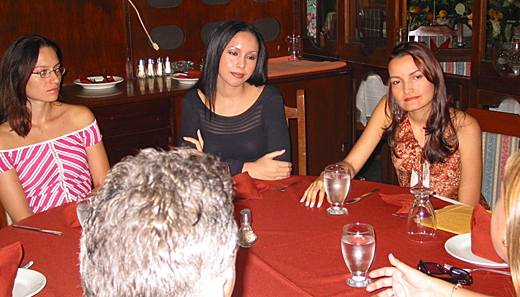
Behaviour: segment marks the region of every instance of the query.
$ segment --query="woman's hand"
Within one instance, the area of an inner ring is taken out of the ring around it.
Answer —
[[[395,267],[386,267],[375,270],[369,273],[369,277],[374,278],[381,278],[366,287],[367,292],[372,292],[382,288],[391,287],[381,292],[375,296],[385,297],[396,296],[402,297],[439,296],[448,296],[453,287],[453,284],[428,276],[416,269],[410,267],[397,259],[390,253],[388,257],[390,262]]]
[[[315,207],[314,206],[316,202],[316,198],[318,198],[317,207],[318,209],[322,205],[325,195],[324,180],[323,182],[324,176],[324,172],[322,172],[318,178],[308,187],[303,196],[300,202],[306,202],[305,206]]]
[[[203,152],[204,145],[204,141],[201,134],[200,129],[198,129],[197,132],[198,139],[197,139],[190,137],[183,137],[184,140],[191,143],[195,145],[197,150],[201,152]]]
[[[274,180],[283,179],[289,177],[292,169],[292,165],[290,162],[274,160],[275,158],[284,154],[286,150],[281,150],[269,153],[265,155],[256,161],[251,163],[245,163],[243,167],[243,172],[247,171],[252,178],[263,180]]]

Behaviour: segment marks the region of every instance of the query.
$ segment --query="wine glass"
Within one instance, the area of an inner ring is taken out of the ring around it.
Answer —
[[[339,164],[334,164],[326,167],[324,173],[324,183],[328,201],[332,205],[327,209],[327,213],[335,215],[347,214],[347,209],[342,206],[349,192],[351,179],[350,169],[346,166]]]
[[[425,161],[421,163],[421,174],[415,174],[418,180],[416,184],[411,187],[410,191],[416,197],[408,215],[408,233],[409,237],[412,241],[423,242],[428,242],[434,240],[436,231],[436,219],[435,212],[429,198],[434,192],[430,187],[429,163]],[[411,183],[413,183],[414,172],[412,169],[412,174]]]
[[[371,225],[362,223],[347,224],[343,228],[343,233],[341,242],[343,258],[352,276],[345,282],[350,286],[358,288],[365,287],[372,282],[367,276],[367,273],[372,263],[375,253],[375,235],[373,227]]]

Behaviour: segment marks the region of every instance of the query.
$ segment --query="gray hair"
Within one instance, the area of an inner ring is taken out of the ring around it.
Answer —
[[[232,201],[233,185],[227,165],[213,156],[203,154],[191,149],[174,149],[166,152],[153,149],[144,149],[136,157],[128,157],[113,167],[104,180],[98,195],[94,197],[84,225],[81,238],[80,269],[85,296],[138,296],[142,297],[179,296],[203,296],[211,280],[234,270],[234,259],[237,248],[237,225],[233,215],[234,209]]]

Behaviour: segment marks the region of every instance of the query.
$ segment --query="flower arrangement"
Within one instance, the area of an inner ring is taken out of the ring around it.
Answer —
[[[470,25],[473,17],[473,0],[408,0],[408,18],[409,30],[414,30],[423,25],[447,25],[453,28],[454,24],[458,22],[461,19],[467,19]]]
[[[490,42],[494,44],[497,42],[505,42],[509,43],[512,41],[514,34],[520,35],[520,0],[489,0],[488,5],[488,12],[487,21],[489,25],[489,30],[487,35]]]

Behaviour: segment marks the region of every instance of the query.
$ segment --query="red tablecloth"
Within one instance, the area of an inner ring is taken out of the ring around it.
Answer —
[[[407,238],[407,219],[391,215],[400,208],[383,201],[378,194],[371,195],[354,204],[347,206],[349,214],[340,216],[329,215],[326,211],[329,205],[326,201],[319,209],[309,209],[299,202],[302,194],[315,177],[294,176],[282,181],[264,182],[270,187],[281,187],[297,180],[302,180],[301,184],[290,187],[283,193],[270,190],[262,192],[263,200],[235,201],[235,212],[238,219],[240,210],[247,208],[251,209],[253,220],[252,226],[259,238],[258,242],[250,249],[239,248],[237,263],[237,282],[235,287],[234,296],[372,296],[363,289],[350,288],[345,282],[349,273],[342,256],[340,241],[342,234],[342,228],[345,224],[357,222],[369,223],[374,227],[376,234],[376,254],[371,270],[390,265],[387,257],[390,252],[409,265],[416,267],[420,260],[441,263],[446,263],[463,268],[472,268],[477,266],[455,259],[444,250],[444,242],[455,234],[438,230],[435,240],[430,243],[416,243]],[[472,290],[496,296],[514,296],[512,282],[510,277],[483,271],[473,271],[474,284],[468,288]],[[408,193],[409,189],[384,184],[353,180],[348,200],[377,188],[384,194]],[[446,202],[433,198],[432,203],[434,207],[444,207]]]
[[[303,192],[316,177],[293,176],[285,180],[265,183],[270,187],[279,187],[297,180],[302,180],[301,184],[290,187],[283,193],[270,190],[262,192],[262,200],[239,200],[235,203],[237,218],[241,209],[250,208],[253,215],[253,228],[260,238],[255,246],[249,249],[239,248],[237,259],[237,280],[233,296],[371,296],[362,289],[351,288],[345,284],[348,271],[342,257],[340,242],[342,225],[354,222],[365,222],[374,226],[376,233],[376,255],[371,269],[389,265],[387,258],[389,251],[409,265],[416,266],[419,260],[447,263],[464,268],[470,268],[476,266],[454,259],[444,249],[444,242],[454,234],[439,231],[435,242],[424,244],[409,241],[406,232],[406,219],[390,215],[398,210],[398,206],[385,203],[377,194],[367,197],[355,204],[348,206],[349,216],[333,216],[326,213],[327,202],[320,209],[304,207],[299,201]],[[62,231],[63,235],[59,236],[6,227],[0,231],[0,247],[19,241],[23,244],[25,254],[22,263],[34,260],[35,264],[30,268],[43,273],[47,279],[47,286],[36,296],[82,296],[78,263],[79,241],[81,229],[75,215],[75,203],[61,206],[25,219],[17,224]],[[472,272],[475,282],[470,288],[475,291],[497,296],[514,295],[512,282],[510,277],[483,271]],[[383,194],[407,193],[407,189],[389,185],[353,180],[350,197],[354,197],[379,187]],[[434,198],[433,205],[442,208],[446,203]]]

